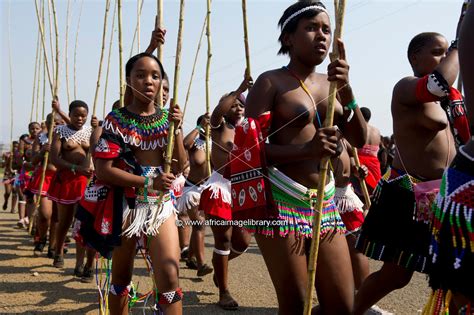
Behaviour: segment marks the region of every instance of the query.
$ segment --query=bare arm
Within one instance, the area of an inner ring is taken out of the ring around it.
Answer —
[[[95,163],[96,165],[96,175],[98,179],[112,186],[141,188],[145,186],[145,177],[143,176],[135,175],[127,172],[114,166],[113,165],[114,160],[104,159],[96,159]],[[175,178],[173,174],[162,174],[153,180],[153,189],[158,190],[169,190],[172,188],[172,184]]]
[[[195,141],[196,137],[198,137],[199,133],[199,130],[197,126],[195,129],[194,129],[184,138],[183,143],[184,146],[186,150],[190,150],[192,147]]]
[[[240,94],[244,92],[251,87],[252,83],[252,79],[246,75],[244,79],[240,85],[237,90],[231,93],[227,96],[222,98],[212,113],[210,122],[211,126],[215,127],[220,126],[226,113],[227,113],[235,102],[237,98]]]
[[[172,167],[174,175],[175,174],[181,173],[184,171],[186,163],[188,159],[187,151],[186,150],[183,143],[183,138],[182,131],[177,135],[175,137],[175,143],[173,153]]]
[[[64,112],[61,110],[59,101],[57,98],[52,101],[52,107],[54,111],[58,114],[59,114],[66,124],[70,124],[70,119],[68,115]]]
[[[95,149],[100,137],[102,134],[102,127],[98,126],[97,128],[96,126],[92,133],[90,139],[90,144],[89,151],[92,155],[94,151],[95,153]]]
[[[113,160],[99,159],[95,159],[96,171],[96,175],[99,180],[111,185],[123,187],[135,187],[137,188],[144,187],[145,177],[132,174],[113,166]]]
[[[57,133],[54,133],[52,141],[51,150],[50,156],[51,162],[54,165],[59,169],[72,169],[73,165],[73,164],[68,162],[64,160],[60,157],[61,149],[61,145],[62,145],[60,137]]]
[[[330,63],[328,67],[328,81],[337,83],[337,90],[338,102],[336,105],[340,109],[335,111],[335,119],[334,123],[343,131],[346,140],[355,147],[361,147],[366,143],[367,135],[367,124],[358,106],[352,109],[346,107],[350,104],[354,104],[355,100],[352,89],[349,82],[349,66],[346,59],[346,53],[344,44],[341,39],[338,39],[338,44],[339,58]]]
[[[460,34],[459,55],[461,70],[465,93],[466,104],[471,126],[471,130],[473,129],[474,121],[474,45],[474,4],[471,3],[465,16]]]

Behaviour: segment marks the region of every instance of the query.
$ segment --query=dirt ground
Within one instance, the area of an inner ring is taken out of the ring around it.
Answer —
[[[74,244],[66,256],[64,269],[60,270],[52,267],[52,260],[45,257],[33,258],[33,243],[27,232],[16,228],[17,214],[12,214],[8,211],[0,210],[0,314],[14,313],[35,314],[98,314],[98,291],[95,283],[85,284],[80,282],[72,276],[74,265]],[[277,314],[277,302],[274,290],[263,260],[256,244],[253,241],[246,255],[230,262],[230,286],[231,292],[241,306],[237,314]],[[184,263],[181,263],[180,274],[180,284],[184,292],[184,314],[223,314],[227,313],[216,306],[218,292],[212,282],[212,274],[201,279],[196,276],[196,271],[187,269]],[[405,288],[392,293],[376,305],[395,314],[419,314],[429,294],[425,275],[415,274],[411,283]],[[146,292],[152,288],[152,282],[148,275],[143,259],[137,255],[133,282],[139,285],[139,292]],[[213,245],[212,234],[208,228],[206,236],[206,258],[209,264]],[[131,314],[142,314],[144,309],[138,305]],[[379,263],[371,261],[371,271],[380,268]],[[147,309],[144,313],[151,314]]]

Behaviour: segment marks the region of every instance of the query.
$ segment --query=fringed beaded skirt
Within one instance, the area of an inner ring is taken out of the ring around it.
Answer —
[[[415,219],[416,207],[413,186],[414,178],[401,171],[389,169],[379,182],[374,193],[374,199],[357,240],[356,248],[370,258],[386,262],[391,262],[410,270],[426,273],[430,266],[428,251],[430,240],[430,231],[429,224],[424,221]]]
[[[429,273],[430,285],[433,289],[451,290],[455,293],[460,293],[474,302],[474,222],[473,218],[474,206],[474,163],[461,152],[455,158],[451,166],[445,171],[434,211],[430,250],[433,266]]]

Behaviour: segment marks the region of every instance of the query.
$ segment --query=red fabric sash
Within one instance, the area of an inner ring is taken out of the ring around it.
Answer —
[[[365,179],[367,185],[369,185],[374,190],[381,177],[380,163],[379,161],[377,157],[378,156],[366,155],[361,152],[359,155],[360,164],[365,165],[368,169],[368,175]]]
[[[234,147],[231,153],[231,161],[230,165],[231,179],[232,209],[234,219],[259,219],[276,217],[277,214],[271,206],[271,199],[270,183],[266,180],[267,176],[266,174],[265,141],[262,135],[261,126],[267,131],[271,117],[270,113],[260,116],[258,121],[251,118],[246,118],[241,125],[236,127],[234,141]]]
[[[466,110],[462,94],[455,88],[451,87],[450,92],[448,96],[447,103],[444,108],[447,113],[451,126],[454,136],[458,145],[464,145],[470,140],[471,134],[467,117]]]

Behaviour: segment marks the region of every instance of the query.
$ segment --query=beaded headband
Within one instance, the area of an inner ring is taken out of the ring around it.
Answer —
[[[297,11],[291,15],[286,19],[282,25],[281,30],[282,31],[283,31],[288,23],[297,16],[309,10],[315,10],[319,12],[323,12],[329,15],[328,11],[325,8],[318,4],[315,4],[301,9]]]

